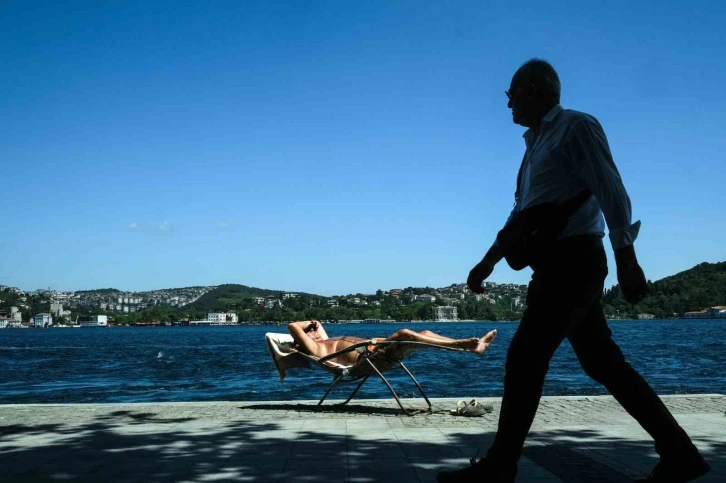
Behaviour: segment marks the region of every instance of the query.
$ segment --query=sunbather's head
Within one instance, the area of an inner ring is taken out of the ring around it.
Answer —
[[[306,335],[313,340],[318,341],[324,340],[328,337],[324,337],[322,333],[319,331],[320,327],[320,323],[316,321],[312,321],[305,330]]]

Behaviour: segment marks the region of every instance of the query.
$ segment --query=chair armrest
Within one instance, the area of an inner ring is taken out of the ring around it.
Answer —
[[[449,347],[424,342],[410,341],[384,341],[380,342],[374,343],[374,345],[386,346],[395,345],[409,345],[434,348],[445,350],[464,352],[468,352],[466,349]]]
[[[320,359],[319,362],[322,363],[339,356],[370,345],[386,346],[397,345],[409,345],[436,348],[446,350],[465,352],[467,351],[464,349],[447,347],[423,342],[409,341],[381,341],[377,342],[373,340],[369,340],[354,344],[340,351],[328,355]]]

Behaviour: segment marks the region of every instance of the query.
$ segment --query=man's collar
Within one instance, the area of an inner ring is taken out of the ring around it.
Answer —
[[[543,117],[542,122],[552,122],[555,118],[563,109],[561,105],[557,104]]]
[[[558,103],[552,108],[548,111],[542,119],[541,124],[548,123],[552,122],[563,109],[563,107]],[[523,136],[528,143],[533,135],[534,135],[531,128],[524,132]]]

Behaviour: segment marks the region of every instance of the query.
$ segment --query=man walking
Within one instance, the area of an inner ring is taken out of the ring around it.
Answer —
[[[553,354],[565,338],[569,340],[585,372],[605,387],[624,408],[653,438],[660,461],[644,482],[686,482],[705,474],[711,469],[691,441],[650,386],[626,361],[620,349],[613,339],[602,309],[601,298],[608,269],[603,240],[606,221],[616,262],[618,281],[627,302],[636,303],[647,295],[647,284],[633,247],[641,222],[632,223],[630,200],[612,158],[606,136],[599,122],[592,115],[560,107],[560,80],[553,66],[542,60],[534,59],[527,62],[516,72],[506,93],[514,122],[529,129],[524,134],[526,151],[518,177],[514,208],[507,223],[512,223],[523,210],[545,203],[559,204],[579,198],[571,215],[554,234],[556,238],[530,259],[533,275],[528,288],[526,310],[508,349],[502,404],[497,434],[485,457],[465,469],[439,473],[438,483],[471,482],[513,482],[524,443],[538,407],[546,374]],[[505,247],[496,242],[471,271],[467,283],[473,292],[482,293],[481,285],[502,258]]]

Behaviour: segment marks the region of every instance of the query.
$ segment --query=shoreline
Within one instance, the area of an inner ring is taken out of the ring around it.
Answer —
[[[273,404],[283,407],[290,405],[299,406],[301,410],[306,406],[315,407],[317,411],[324,412],[346,413],[345,406],[337,406],[345,400],[339,399],[326,399],[323,406],[317,406],[319,399],[251,400],[243,400],[223,399],[225,400],[167,401],[114,402],[46,403],[0,403],[0,409],[16,409],[21,407],[46,408],[108,408],[114,406],[132,407],[189,406],[193,407],[202,406],[220,406],[241,405],[252,408],[265,406]],[[540,398],[544,401],[560,401],[591,402],[601,400],[612,400],[612,404],[619,405],[612,396],[607,394],[597,395],[544,395]],[[726,416],[726,393],[659,394],[659,398],[671,400],[691,400],[703,398],[716,399],[723,399],[724,404],[722,413]],[[398,410],[395,401],[389,396],[375,399],[368,398],[362,399],[353,399],[347,406],[355,408],[354,413],[362,406],[369,405],[373,407],[390,407],[394,412]],[[445,404],[453,402],[454,407],[459,400],[471,401],[472,399],[491,404],[501,404],[502,397],[466,395],[459,398],[443,397],[428,397],[431,402]],[[399,396],[404,405],[415,404],[424,404],[422,397],[407,397]],[[5,418],[0,417],[0,427],[6,423]]]
[[[117,328],[148,328],[181,327],[193,328],[198,327],[230,327],[253,326],[284,326],[292,321],[277,322],[271,321],[254,321],[244,323],[200,324],[190,325],[177,322],[157,323],[119,324],[110,324],[106,326],[81,327],[67,326],[55,326],[45,327],[41,329],[92,329]],[[359,325],[400,324],[439,324],[462,323],[503,323],[510,324],[519,323],[520,320],[431,320],[381,321],[350,320],[342,321],[332,321],[320,320],[327,325]],[[653,323],[673,321],[726,321],[724,317],[714,318],[679,318],[645,319],[607,318],[607,322],[634,322]],[[38,327],[24,326],[10,326],[0,328],[9,330],[18,329],[39,329]]]

